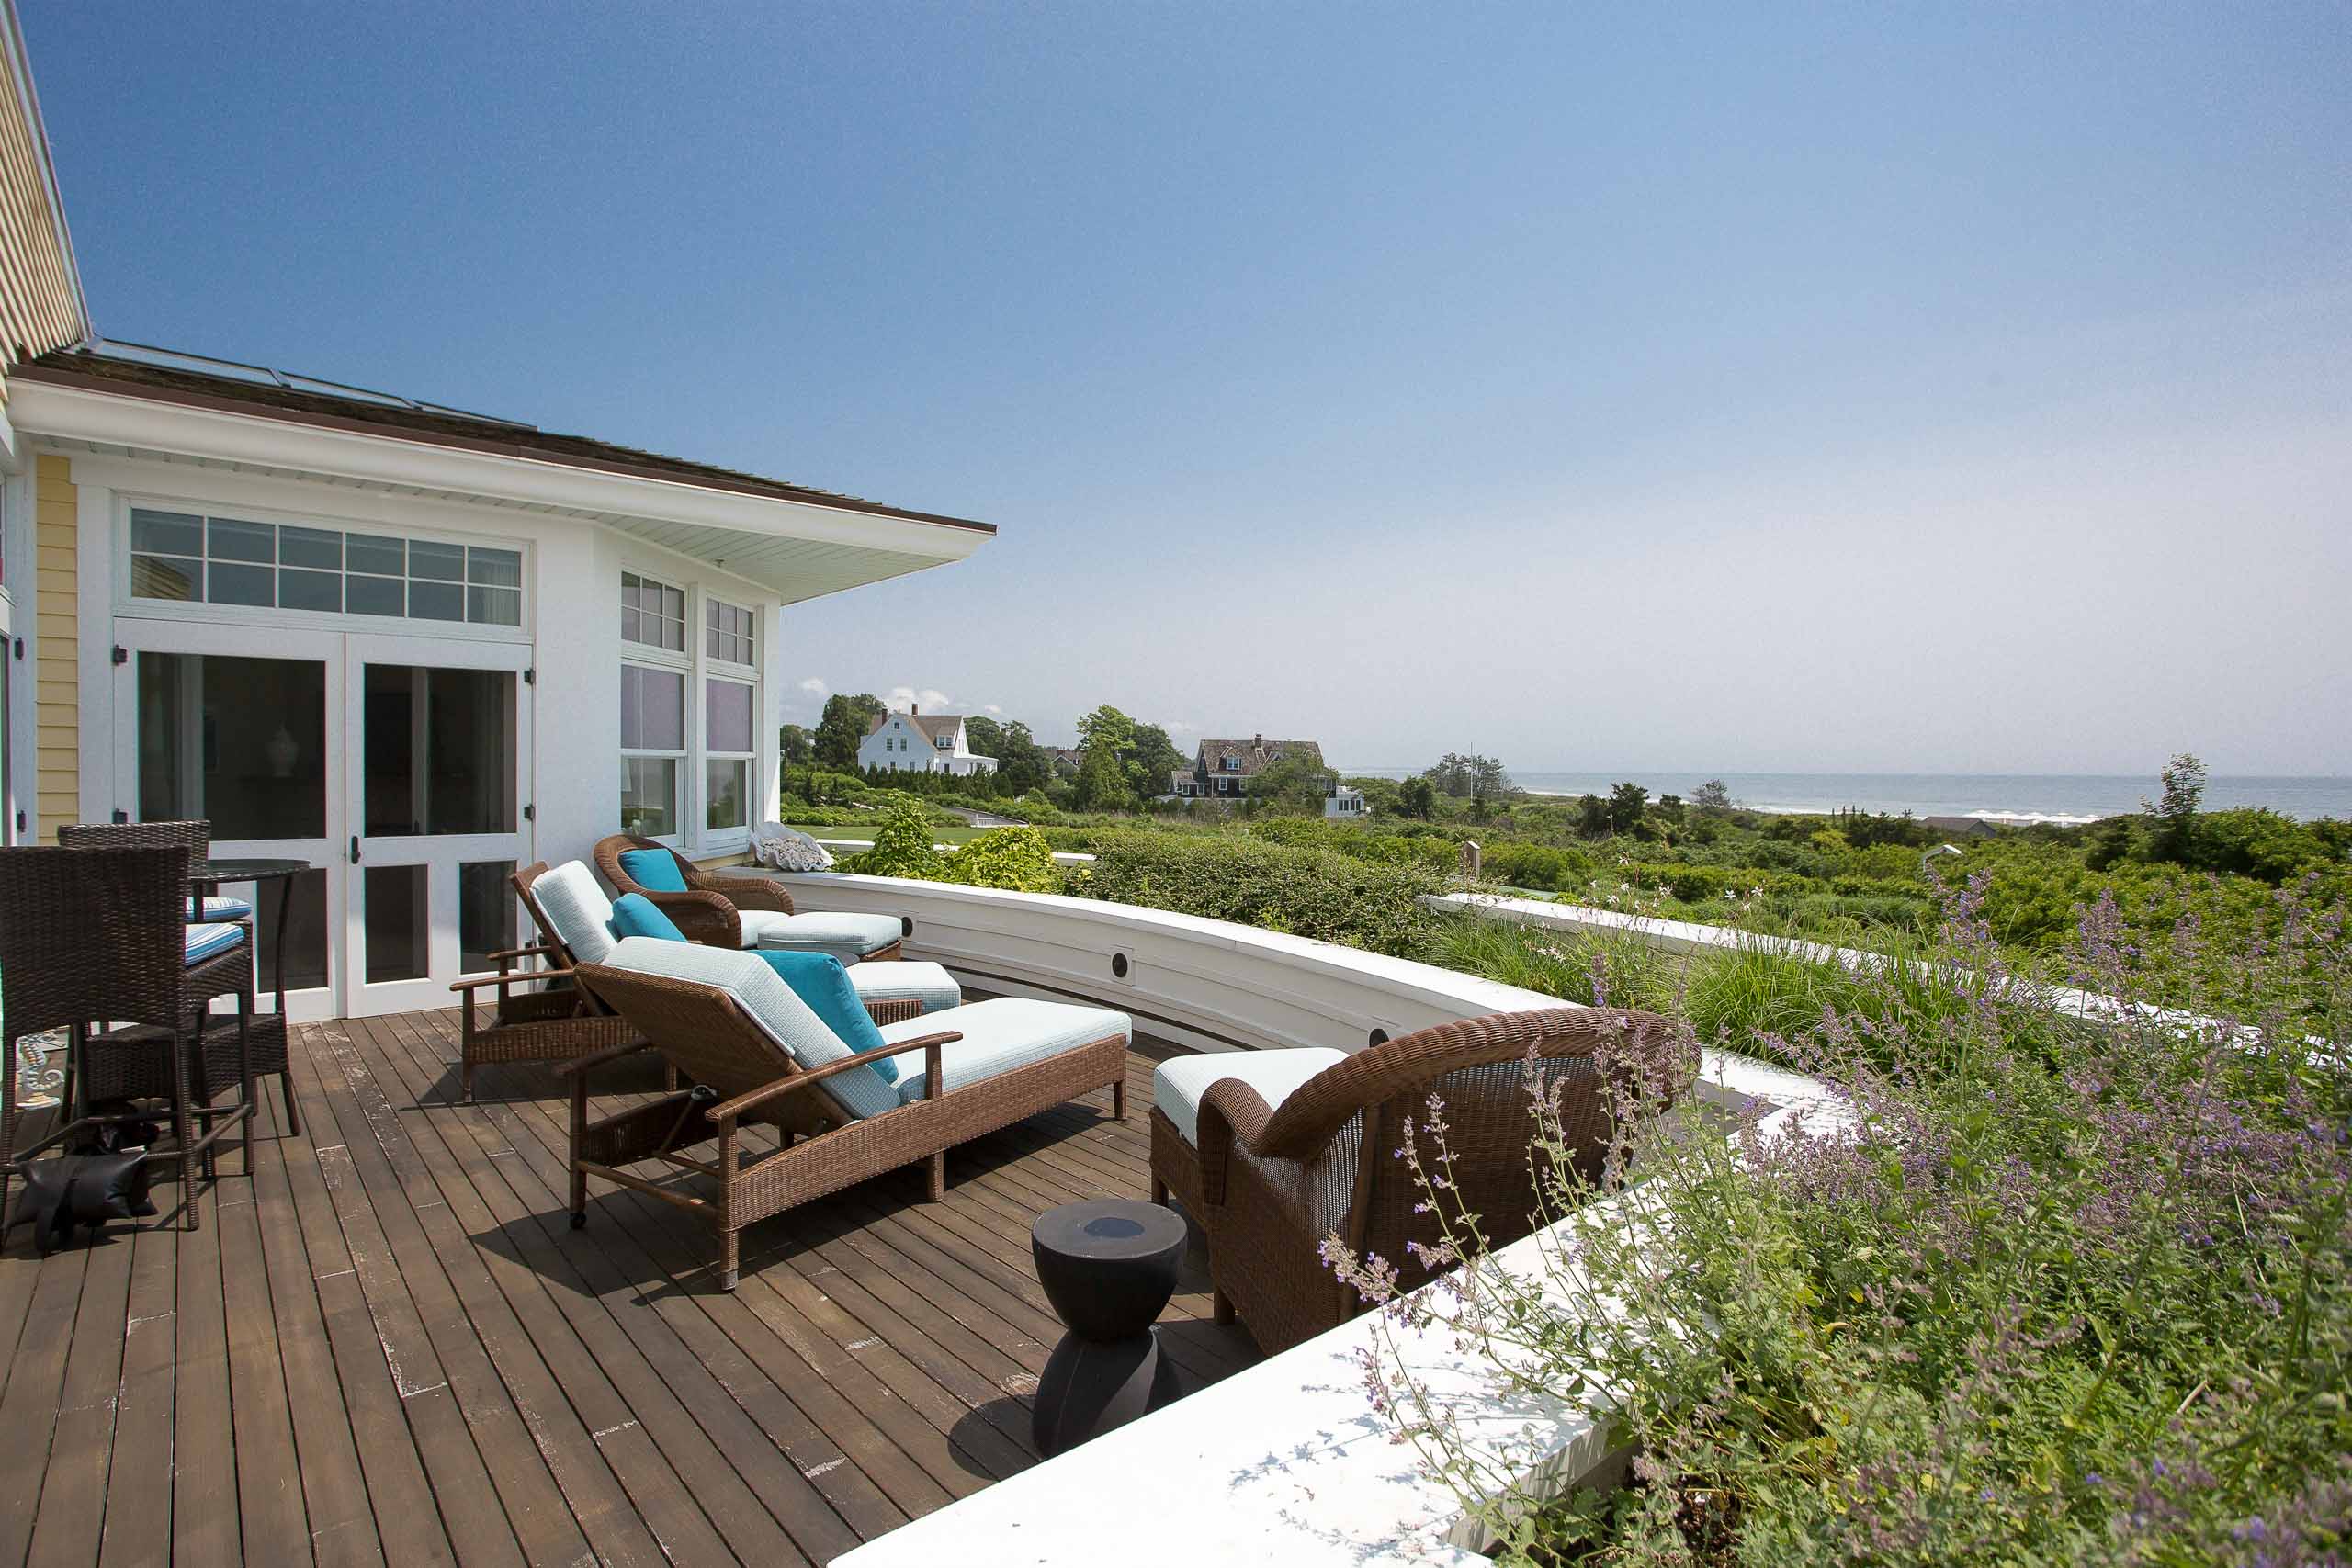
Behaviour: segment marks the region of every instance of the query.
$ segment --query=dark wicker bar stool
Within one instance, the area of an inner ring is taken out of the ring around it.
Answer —
[[[21,1164],[105,1122],[147,1120],[144,1116],[71,1114],[87,1104],[86,1084],[119,1055],[169,1072],[171,1113],[175,1147],[150,1156],[178,1160],[186,1227],[198,1228],[198,1165],[211,1179],[217,1142],[254,1114],[254,1078],[249,1047],[254,996],[249,933],[238,927],[234,939],[216,951],[198,952],[196,931],[185,919],[189,859],[186,847],[106,850],[28,848],[0,850],[0,907],[12,916],[0,923],[0,1045],[7,1068],[0,1081],[0,1211]],[[29,1148],[17,1149],[17,1043],[24,1036],[55,1029],[68,1031],[81,1089],[62,1124]],[[212,997],[237,997],[240,1100],[217,1107],[192,1087],[202,1076],[200,1015]]]
[[[59,845],[72,850],[186,847],[192,870],[210,856],[209,820],[63,825],[57,829]],[[257,1013],[249,1021],[247,1044],[256,1077],[274,1075],[278,1079],[288,1131],[300,1134],[300,1118],[290,1070],[290,1043],[282,993],[273,1013]],[[96,1075],[85,1089],[85,1099],[168,1097],[171,1091],[168,1066],[161,1061],[117,1055],[87,1065]],[[232,1081],[240,1073],[236,1031],[226,1018],[206,1016],[200,1073],[197,1085],[199,1100],[208,1097],[209,1089]],[[254,921],[254,907],[243,899],[197,897],[191,890],[186,913],[190,921]],[[258,965],[261,956],[256,934],[243,949]]]

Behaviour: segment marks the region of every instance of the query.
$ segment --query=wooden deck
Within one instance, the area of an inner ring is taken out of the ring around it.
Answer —
[[[917,1167],[763,1223],[746,1235],[740,1292],[713,1288],[710,1237],[655,1201],[620,1190],[595,1194],[584,1231],[565,1224],[562,1103],[543,1069],[485,1068],[478,1104],[454,1105],[454,1015],[428,1013],[300,1028],[295,1072],[305,1137],[287,1136],[269,1085],[250,1173],[233,1144],[202,1200],[202,1230],[113,1228],[99,1241],[39,1261],[21,1232],[1,1256],[0,1563],[755,1563],[818,1562],[1035,1461],[1027,1402],[1059,1328],[1033,1277],[1026,1231],[1037,1213],[1068,1200],[1146,1193],[1152,1048],[1130,1056],[1131,1122],[1114,1122],[1104,1094],[1061,1108],[949,1154],[946,1201],[926,1204]],[[1163,1345],[1192,1380],[1210,1382],[1257,1359],[1246,1333],[1211,1325],[1197,1236],[1185,1286],[1162,1320]]]

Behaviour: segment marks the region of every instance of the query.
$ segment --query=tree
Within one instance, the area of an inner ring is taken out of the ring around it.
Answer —
[[[1610,830],[1609,802],[1597,795],[1587,793],[1579,797],[1577,803],[1577,832],[1585,838],[1600,838]]]
[[[1500,761],[1481,755],[1447,753],[1440,763],[1423,773],[1436,790],[1451,797],[1494,801],[1518,792]]]
[[[1105,811],[1125,809],[1133,805],[1133,797],[1126,786],[1126,775],[1114,749],[1109,744],[1091,744],[1085,747],[1075,784],[1074,803],[1079,809]]]
[[[2160,773],[2161,795],[2158,802],[2143,801],[2143,811],[2152,818],[2152,851],[2156,858],[2185,864],[2189,861],[2196,818],[2208,775],[2203,762],[2191,753],[2176,754]]]
[[[1002,727],[998,750],[992,753],[999,761],[998,776],[1009,793],[1019,795],[1041,788],[1052,781],[1053,772],[1049,757],[1034,739],[1027,724],[1015,720]]]
[[[1103,705],[1080,719],[1077,725],[1080,750],[1089,750],[1102,745],[1115,758],[1133,751],[1136,741],[1136,721],[1114,706]]]
[[[1132,754],[1125,760],[1133,790],[1145,798],[1171,793],[1171,774],[1184,768],[1187,761],[1160,725],[1139,724],[1135,727]]]
[[[1733,803],[1727,785],[1719,777],[1704,782],[1692,792],[1690,803],[1705,812],[1722,812],[1730,809]]]
[[[1248,795],[1264,806],[1302,814],[1321,815],[1324,802],[1337,782],[1338,774],[1311,753],[1299,752],[1286,755],[1260,772],[1248,782]]]
[[[800,767],[808,765],[813,758],[813,742],[811,733],[807,728],[797,724],[786,724],[781,728],[779,735],[779,756],[784,767]]]
[[[812,743],[815,760],[820,765],[835,772],[851,772],[856,769],[859,747],[887,709],[881,699],[870,694],[836,694],[827,698]]]
[[[1621,782],[1613,784],[1607,804],[1608,825],[1613,833],[1634,834],[1642,825],[1648,799],[1648,792],[1645,787],[1631,782]]]
[[[1397,808],[1402,814],[1424,819],[1430,818],[1435,809],[1436,790],[1427,777],[1416,777],[1403,781],[1397,792]]]

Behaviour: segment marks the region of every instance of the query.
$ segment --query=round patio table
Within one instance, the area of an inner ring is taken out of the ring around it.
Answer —
[[[198,897],[215,897],[222,885],[254,882],[257,912],[261,883],[276,879],[279,886],[271,979],[277,1011],[282,1016],[286,1010],[283,993],[285,944],[293,880],[314,868],[306,861],[288,859],[209,859],[190,867],[189,879],[192,893]]]
[[[1033,1258],[1048,1300],[1069,1330],[1056,1347],[1040,1379],[1033,1413],[1033,1432],[1040,1451],[1048,1458],[1170,1403],[1179,1395],[1172,1363],[1161,1355],[1154,1322],[1173,1293],[1188,1235],[1184,1219],[1165,1206],[1136,1201],[1097,1200],[1059,1206],[1040,1216],[1033,1227]]]

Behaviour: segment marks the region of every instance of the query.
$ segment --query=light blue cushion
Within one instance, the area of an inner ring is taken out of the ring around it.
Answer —
[[[883,963],[861,963],[845,970],[850,983],[861,1002],[914,1000],[925,1014],[960,1006],[964,1002],[959,985],[942,964],[926,961],[897,961]]]
[[[547,872],[533,882],[530,892],[576,963],[604,963],[615,942],[610,930],[614,908],[588,867],[575,860]]]
[[[942,1047],[942,1088],[945,1093],[1113,1035],[1132,1041],[1130,1016],[1114,1010],[1017,998],[998,998],[882,1027],[880,1033],[891,1044],[949,1030],[962,1032],[963,1038]],[[905,1058],[897,1095],[908,1104],[926,1097],[926,1058],[910,1054]]]
[[[727,993],[797,1065],[811,1070],[849,1057],[852,1052],[768,964],[753,954],[692,943],[633,936],[611,946],[601,963],[622,969],[707,985]],[[849,1117],[860,1119],[879,1115],[899,1104],[892,1086],[869,1066],[864,1070],[849,1070],[818,1087]]]
[[[222,897],[209,897],[201,899],[190,898],[184,916],[190,921],[205,920],[215,921],[246,919],[252,918],[254,911],[253,903],[244,899]]]
[[[1218,1081],[1237,1078],[1258,1091],[1270,1108],[1278,1108],[1287,1097],[1329,1067],[1347,1059],[1345,1053],[1328,1047],[1298,1047],[1283,1049],[1210,1052],[1170,1058],[1157,1068],[1154,1080],[1154,1103],[1186,1142],[1197,1147],[1199,1107],[1210,1088]]]
[[[610,930],[616,940],[635,936],[676,942],[687,940],[672,919],[652,901],[640,894],[629,893],[614,901]]]
[[[655,892],[683,892],[689,890],[675,858],[669,851],[658,849],[638,849],[620,852],[616,861],[622,872],[641,888]]]
[[[238,946],[243,941],[245,927],[232,923],[195,923],[185,926],[185,962],[193,964],[219,956]]]
[[[838,912],[805,912],[787,915],[776,912],[746,910],[740,913],[745,946],[829,953],[848,965],[901,941],[904,928],[899,917]]]
[[[886,1043],[848,978],[848,972],[837,958],[824,953],[780,951],[763,951],[752,954],[767,964],[853,1052],[863,1053],[881,1048]],[[871,1065],[886,1080],[895,1083],[899,1076],[898,1062],[884,1056]]]

